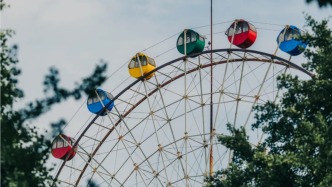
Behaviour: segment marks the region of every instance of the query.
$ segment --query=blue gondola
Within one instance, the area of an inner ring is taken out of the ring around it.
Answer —
[[[87,105],[88,109],[91,113],[97,114],[105,107],[103,106],[108,106],[108,111],[111,111],[114,106],[113,96],[109,93],[108,93],[103,90],[99,88],[97,88],[94,94],[90,95],[87,101]],[[99,115],[103,115],[103,116],[107,114],[107,110],[103,113]],[[112,102],[111,103],[111,104],[108,103]]]
[[[277,42],[279,46],[280,50],[281,50],[291,55],[292,56],[296,56],[302,53],[306,47],[306,43],[300,40],[301,33],[300,29],[296,27],[291,25],[292,26],[286,26],[279,34],[277,38]],[[286,32],[285,30],[286,28]]]

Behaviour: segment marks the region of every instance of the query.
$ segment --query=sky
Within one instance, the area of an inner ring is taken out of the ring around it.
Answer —
[[[23,106],[27,101],[43,97],[43,89],[42,85],[43,79],[51,66],[57,67],[60,71],[61,85],[69,89],[82,78],[91,74],[95,66],[101,59],[109,63],[107,73],[110,78],[102,87],[110,89],[114,95],[121,91],[121,82],[129,76],[126,67],[129,60],[136,52],[143,51],[156,59],[157,64],[162,64],[181,56],[174,48],[178,34],[186,28],[194,28],[210,41],[210,0],[122,0],[118,1],[112,0],[97,0],[93,1],[85,0],[9,0],[10,7],[1,12],[1,29],[13,29],[16,33],[8,43],[19,45],[19,67],[23,71],[19,79],[19,87],[25,91],[25,99],[21,101],[19,105]],[[228,48],[229,44],[223,34],[234,19],[244,19],[254,24],[258,31],[259,39],[250,49],[271,53],[275,52],[276,46],[275,39],[280,31],[286,25],[295,25],[302,29],[305,24],[304,14],[309,14],[318,21],[331,16],[331,7],[319,9],[317,3],[306,4],[304,0],[281,0],[277,1],[251,0],[213,0],[213,48]],[[47,128],[50,123],[62,118],[69,120],[75,115],[75,111],[85,103],[85,98],[77,102],[70,100],[60,105],[56,106],[44,116],[32,123],[38,127]],[[67,131],[77,134],[77,128],[69,126]],[[302,56],[293,60],[300,64],[304,60]],[[286,58],[285,54],[279,55]]]
[[[13,0],[9,1],[10,8],[5,9],[1,14],[1,29],[14,29],[16,34],[10,39],[9,43],[19,45],[19,67],[22,71],[18,86],[24,90],[25,98],[17,104],[22,107],[27,102],[44,96],[42,83],[51,66],[60,69],[61,85],[69,89],[84,77],[90,75],[96,64],[103,60],[108,63],[107,75],[111,78],[102,87],[111,91],[114,95],[120,91],[122,87],[117,85],[124,79],[129,77],[126,66],[131,57],[137,52],[142,51],[154,58],[159,65],[181,56],[174,48],[178,34],[186,28],[195,28],[197,32],[203,35],[210,41],[210,0],[145,0],[135,1],[123,0],[119,1],[111,0],[98,0],[94,1],[86,0]],[[331,7],[319,9],[317,3],[306,4],[304,0],[284,0],[276,1],[250,0],[214,0],[212,17],[213,23],[213,48],[228,48],[229,44],[224,33],[234,19],[244,19],[254,24],[258,31],[258,39],[251,49],[271,53],[275,52],[276,46],[275,38],[285,25],[295,25],[303,29],[305,23],[304,14],[308,14],[319,20],[331,16]],[[36,126],[47,128],[50,123],[62,118],[68,119],[72,118],[78,108],[85,102],[86,98],[77,102],[70,100],[53,108],[49,113],[33,122]],[[300,62],[304,59],[300,57],[294,60]]]
[[[25,99],[21,103],[43,96],[42,80],[51,66],[55,66],[60,70],[61,84],[68,88],[73,87],[76,82],[90,74],[97,63],[102,59],[108,62],[108,75],[113,75],[115,70],[121,67],[121,77],[128,75],[125,65],[134,54],[170,37],[175,36],[145,52],[152,56],[157,56],[174,47],[177,34],[186,28],[194,28],[204,26],[199,32],[210,39],[210,0],[145,0],[135,1],[123,0],[119,1],[111,0],[99,0],[95,1],[83,0],[11,0],[9,3],[10,7],[1,13],[1,29],[13,29],[16,33],[10,41],[11,44],[17,44],[19,48],[18,56],[20,61],[19,66],[23,72],[19,80],[19,86],[25,91]],[[262,32],[259,31],[259,36],[263,42],[255,44],[252,49],[271,52],[275,49],[275,38],[284,25],[292,24],[302,28],[305,23],[304,13],[308,13],[318,20],[331,16],[331,7],[319,9],[317,3],[306,4],[304,0],[288,0],[272,1],[254,0],[250,1],[242,0],[214,0],[213,5],[213,21],[214,43],[215,48],[227,48],[229,45],[223,33],[234,19],[241,18],[252,22],[258,29],[262,28]],[[176,53],[166,53],[160,62],[164,63],[180,55]],[[54,113],[50,116],[57,120],[63,113]],[[120,76],[116,75],[112,83],[117,82]]]

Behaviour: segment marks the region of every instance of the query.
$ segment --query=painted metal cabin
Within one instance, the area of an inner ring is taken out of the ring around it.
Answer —
[[[200,35],[196,32],[192,30],[188,29],[186,29],[178,36],[176,47],[177,45],[177,50],[182,54],[186,55],[190,55],[196,53],[202,52],[204,49],[205,45],[205,41],[204,37]]]
[[[300,29],[295,26],[291,26],[293,25],[289,26],[286,26],[279,34],[276,40],[279,46],[279,49],[287,53],[292,56],[296,56],[302,53],[306,47],[306,43],[300,40],[301,33]]]
[[[238,47],[244,49],[249,48],[255,41],[257,37],[257,33],[256,29],[253,25],[246,21],[242,19],[238,19],[240,20],[235,20],[230,27],[226,30],[225,34],[227,35],[229,42]]]
[[[53,157],[64,160],[68,159],[67,160],[67,161],[72,159],[75,155],[76,153],[77,147],[73,147],[75,140],[72,138],[63,134],[59,134],[53,141],[52,144],[52,148],[51,152]]]
[[[150,57],[142,53],[137,53],[135,56],[134,55],[128,65],[129,74],[133,77],[138,79],[139,78],[147,74],[156,68],[156,64],[153,58]],[[154,76],[154,73],[152,73],[146,77],[147,80]]]
[[[109,93],[99,88],[97,88],[95,92],[95,93],[90,95],[87,101],[87,107],[90,112],[96,114],[100,113],[105,106],[107,106],[108,111],[111,111],[114,106],[113,96]],[[107,111],[103,112],[105,113],[99,114],[103,116],[107,114]]]

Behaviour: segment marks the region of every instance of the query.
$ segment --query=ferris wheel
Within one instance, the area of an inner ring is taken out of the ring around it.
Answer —
[[[178,37],[176,43],[177,50],[184,56],[172,60],[163,64],[159,64],[152,58],[144,53],[137,53],[131,59],[128,65],[128,71],[134,81],[114,96],[107,91],[100,88],[87,100],[87,108],[95,116],[75,140],[67,135],[60,135],[53,141],[52,152],[53,156],[62,160],[54,179],[55,185],[64,186],[85,186],[87,181],[93,181],[99,186],[203,186],[205,177],[212,175],[217,171],[228,167],[232,160],[233,152],[218,142],[218,136],[230,136],[231,132],[227,128],[227,124],[237,128],[244,128],[252,146],[256,146],[265,138],[262,130],[251,130],[251,124],[255,121],[253,108],[268,102],[277,102],[281,92],[277,87],[276,80],[278,76],[290,71],[295,73],[302,74],[309,78],[313,75],[290,61],[272,54],[248,49],[256,40],[257,32],[253,24],[241,19],[233,22],[225,33],[232,47],[225,49],[206,50],[205,38],[192,29],[186,29]],[[305,47],[305,43],[297,39],[301,32],[296,26],[286,26],[280,33],[277,39],[278,47],[283,51],[293,56],[300,54]]]

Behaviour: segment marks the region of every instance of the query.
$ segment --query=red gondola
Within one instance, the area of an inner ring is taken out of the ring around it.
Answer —
[[[53,140],[52,145],[52,153],[53,157],[64,160],[68,159],[67,160],[67,161],[72,159],[75,155],[76,154],[77,146],[75,147],[73,147],[75,140],[74,139],[63,134],[60,134]]]
[[[255,27],[253,25],[246,21],[242,19],[238,20],[235,20],[232,24],[227,30],[225,34],[227,35],[229,42],[243,49],[248,48],[255,42],[257,36],[257,32]]]

